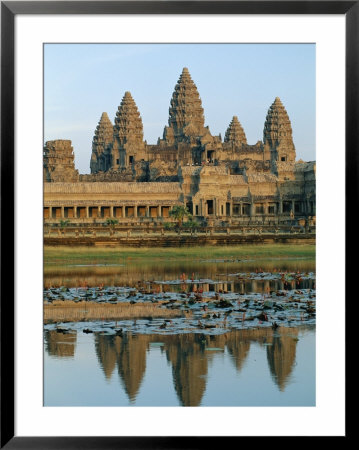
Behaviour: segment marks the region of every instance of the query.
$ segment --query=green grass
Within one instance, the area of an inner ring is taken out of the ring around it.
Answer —
[[[315,259],[315,245],[310,244],[296,245],[281,244],[271,245],[255,245],[216,247],[164,248],[117,248],[65,247],[58,247],[44,246],[44,264],[68,265],[73,264],[120,264],[132,262],[134,263],[162,261],[183,261],[188,260],[197,261],[205,259],[247,259],[302,258]]]

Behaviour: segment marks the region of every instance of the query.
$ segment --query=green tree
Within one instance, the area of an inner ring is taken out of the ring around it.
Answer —
[[[172,217],[176,220],[177,220],[177,224],[180,229],[185,218],[189,218],[187,219],[192,220],[192,216],[187,207],[180,205],[175,205],[171,210],[169,214]]]
[[[110,218],[108,218],[106,219],[106,223],[108,226],[112,226],[113,227],[118,224],[118,220]]]
[[[68,220],[61,220],[60,223],[60,227],[63,228],[67,227],[69,225],[70,221]]]

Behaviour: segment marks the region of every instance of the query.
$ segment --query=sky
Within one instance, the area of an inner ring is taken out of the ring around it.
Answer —
[[[144,130],[144,138],[148,144],[156,144],[158,137],[162,138],[164,126],[168,124],[168,116],[171,97],[183,67],[187,67],[198,89],[204,110],[205,122],[213,135],[221,134],[223,139],[227,128],[233,116],[237,115],[244,129],[249,145],[263,139],[263,130],[267,112],[275,97],[279,96],[287,111],[292,124],[294,142],[298,160],[315,161],[315,44],[44,44],[44,141],[59,139],[70,139],[74,148],[75,164],[80,173],[89,173],[92,142],[93,135],[102,113],[106,111],[113,122],[124,93],[130,91],[141,114]]]

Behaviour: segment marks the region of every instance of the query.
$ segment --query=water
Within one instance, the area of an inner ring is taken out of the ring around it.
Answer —
[[[128,292],[136,288],[134,302],[154,301],[164,295],[177,301],[180,311],[187,307],[186,314],[169,320],[164,327],[164,319],[149,317],[134,319],[65,320],[61,322],[47,320],[44,326],[44,406],[315,406],[315,314],[304,314],[302,308],[315,301],[314,262],[300,261],[242,262],[205,261],[200,264],[187,262],[169,266],[165,263],[132,267],[70,267],[45,270],[45,295],[50,296],[73,296],[82,291],[78,289],[86,279],[87,291],[96,298],[99,292],[98,285],[104,285],[101,300],[107,303],[106,292],[111,292],[111,298],[116,295],[118,304],[127,299]],[[192,295],[194,286],[201,287],[211,303],[216,294],[233,302],[234,307],[224,308],[210,307],[210,314],[220,312],[221,319],[202,319],[207,315],[202,302],[184,306],[181,296]],[[272,290],[275,304],[285,306],[280,310],[267,309],[270,321],[255,319],[247,322],[236,304],[238,299],[246,298],[249,303],[246,314],[253,317],[267,301]],[[286,270],[293,274],[280,275],[277,270]],[[274,319],[281,325],[277,328],[270,326]],[[53,286],[67,286],[69,290],[60,289]],[[140,293],[140,288],[149,292]]]
[[[45,331],[45,376],[44,397],[46,406],[315,406],[315,327],[304,327],[298,328],[286,328],[275,332],[269,329],[234,331],[218,336],[204,336],[200,334],[191,334],[170,336],[129,334],[122,337],[96,333],[89,335],[78,333],[63,335],[54,331]]]

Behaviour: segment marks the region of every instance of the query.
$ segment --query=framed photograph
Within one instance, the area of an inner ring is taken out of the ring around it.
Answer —
[[[357,240],[353,221],[344,220],[357,201],[358,53],[359,2],[330,1],[326,2],[202,2],[1,2],[1,273],[1,448],[197,448],[221,439],[250,437],[347,436],[345,409],[345,284],[354,269],[345,250],[345,237],[350,232],[352,248]]]

